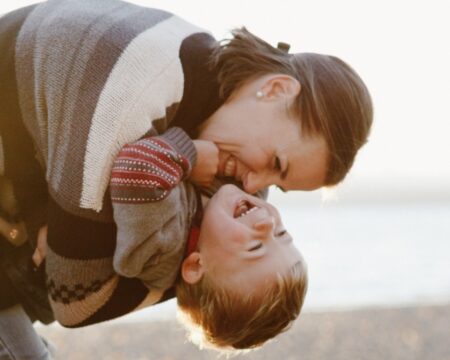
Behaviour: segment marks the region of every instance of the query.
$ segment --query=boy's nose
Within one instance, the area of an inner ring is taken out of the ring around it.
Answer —
[[[275,218],[272,216],[268,216],[263,219],[260,220],[253,225],[253,228],[258,231],[264,234],[272,234],[274,230],[275,224]]]
[[[256,193],[256,192],[265,188],[273,184],[273,179],[269,176],[267,174],[254,172],[249,172],[247,175],[246,179],[244,181],[244,188],[247,193],[252,194]]]

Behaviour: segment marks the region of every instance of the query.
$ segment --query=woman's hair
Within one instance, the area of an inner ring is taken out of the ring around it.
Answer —
[[[282,332],[287,330],[300,313],[303,303],[307,288],[307,271],[304,262],[299,261],[292,267],[287,275],[283,277],[279,275],[275,281],[262,291],[252,291],[247,294],[218,286],[216,281],[205,273],[200,281],[194,284],[188,284],[181,277],[176,285],[176,295],[179,308],[180,319],[190,332],[190,340],[202,347],[212,348],[223,352],[255,348]]]
[[[329,150],[328,169],[324,185],[331,186],[342,181],[352,166],[357,152],[367,140],[373,119],[373,110],[371,98],[368,90],[360,77],[348,64],[334,56],[311,53],[289,54],[284,50],[273,47],[244,28],[232,30],[232,38],[220,42],[213,52],[211,58],[211,67],[217,72],[221,97],[227,99],[232,93],[246,82],[266,74],[277,73],[289,75],[298,80],[302,89],[290,109],[292,115],[300,118],[302,132],[310,136],[324,136]]]

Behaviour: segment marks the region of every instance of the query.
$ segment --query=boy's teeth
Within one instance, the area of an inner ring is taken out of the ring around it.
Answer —
[[[247,215],[251,212],[257,209],[257,207],[255,206],[241,214],[239,217],[242,217]]]
[[[224,170],[224,176],[228,177],[233,176],[234,176],[236,166],[236,162],[234,158],[232,157],[230,157],[228,161],[226,163]]]

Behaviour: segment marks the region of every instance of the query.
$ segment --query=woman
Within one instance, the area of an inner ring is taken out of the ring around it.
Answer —
[[[197,166],[200,173],[193,172],[194,180],[214,191],[210,180],[215,174],[220,181],[240,181],[247,192],[254,193],[273,184],[284,190],[308,190],[339,183],[348,172],[359,149],[367,139],[372,120],[372,108],[369,93],[358,75],[338,58],[315,54],[288,54],[285,50],[274,48],[243,29],[235,31],[233,39],[221,46],[206,32],[167,12],[144,8],[119,1],[52,1],[21,9],[0,19],[1,77],[4,83],[0,89],[2,102],[0,125],[4,175],[11,180],[30,238],[35,240],[37,230],[48,221],[48,243],[61,256],[76,257],[78,251],[96,244],[97,254],[109,258],[114,248],[115,230],[107,188],[113,159],[122,146],[147,134],[161,133],[173,125],[183,128],[191,137],[214,142],[219,151],[218,168]],[[109,300],[100,307],[98,318],[86,319],[86,324],[123,314],[143,305],[149,295],[140,282],[121,278],[111,287]],[[57,282],[49,284],[51,296],[60,296],[63,302],[72,300],[62,295]],[[94,287],[108,283],[110,274],[105,274]],[[130,295],[127,303],[119,300],[124,292]],[[89,296],[90,290],[84,288],[84,297]],[[208,151],[198,154],[207,158]]]

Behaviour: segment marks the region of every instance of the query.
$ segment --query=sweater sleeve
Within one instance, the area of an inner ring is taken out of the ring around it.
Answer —
[[[138,309],[145,303],[149,306],[149,299],[154,303],[158,301],[162,294],[155,291],[149,291],[140,280],[121,277],[115,273],[112,264],[116,231],[115,223],[103,223],[71,214],[63,209],[50,196],[49,207],[47,248],[46,261],[47,285],[50,303],[56,320],[65,327],[79,327],[100,322],[118,317]]]
[[[146,137],[136,142],[126,145],[120,152],[114,163],[110,185],[114,216],[117,227],[117,240],[114,255],[114,270],[122,276],[141,279],[148,288],[165,289],[173,284],[181,259],[189,223],[189,203],[186,199],[191,187],[181,182],[189,175],[195,161],[196,153],[193,143],[181,128],[171,128],[162,135],[153,137]]]
[[[151,137],[145,137],[135,142],[125,145],[120,151],[114,162],[110,183],[111,199],[115,208],[122,204],[139,204],[155,202],[162,200],[169,194],[172,189],[188,176],[196,159],[196,152],[193,142],[181,128],[171,128],[162,135]]]
[[[65,327],[80,327],[115,318],[158,302],[162,295],[162,291],[155,289],[149,290],[139,278],[123,276],[114,270],[113,262],[117,235],[121,233],[114,222],[101,221],[75,214],[62,207],[50,195],[48,210],[48,246],[46,261],[47,284],[50,302],[56,320]],[[191,140],[176,128],[158,137],[151,138],[156,149],[155,153],[162,156],[152,159],[157,163],[165,163],[180,166],[182,171],[175,172],[179,182],[189,170],[191,162],[195,161],[195,151]],[[136,206],[143,206],[147,204],[131,204],[114,202],[114,210],[123,209],[127,215],[132,215],[127,210],[136,210]],[[166,194],[167,200],[159,204],[169,205],[175,195]],[[120,216],[119,224],[123,225],[126,220],[131,221],[130,216]],[[110,193],[117,196],[119,190],[113,185]],[[123,149],[128,151],[132,148],[131,144]],[[179,157],[178,152],[186,154],[186,157]],[[139,144],[145,144],[146,139],[142,139]],[[127,254],[133,255],[133,251],[129,250]],[[167,211],[167,216],[174,216]],[[166,185],[163,181],[159,185]],[[120,171],[116,169],[118,175]]]

